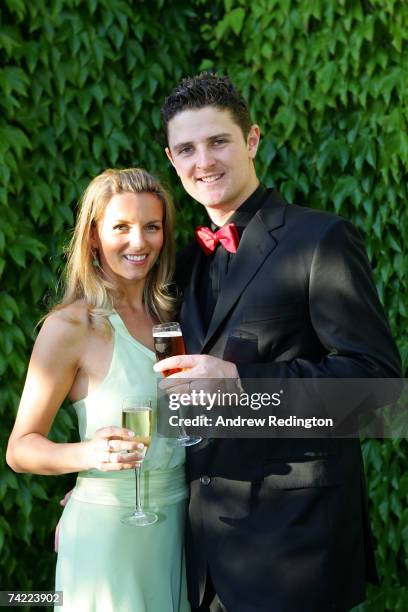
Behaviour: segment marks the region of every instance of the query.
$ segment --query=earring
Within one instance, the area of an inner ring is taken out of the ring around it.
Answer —
[[[92,264],[94,268],[96,268],[100,267],[100,265],[98,256],[98,252],[95,248],[95,250],[92,250]]]

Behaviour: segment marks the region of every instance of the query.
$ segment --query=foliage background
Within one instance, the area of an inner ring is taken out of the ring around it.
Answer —
[[[63,262],[62,250],[72,227],[76,201],[89,179],[107,167],[142,165],[169,182],[178,204],[178,243],[185,243],[202,211],[183,194],[163,155],[159,119],[160,102],[181,77],[207,68],[227,73],[246,96],[264,135],[256,166],[266,185],[276,186],[287,200],[332,211],[351,219],[363,233],[379,290],[406,366],[408,359],[407,295],[403,284],[408,261],[406,238],[408,230],[407,202],[408,128],[408,4],[403,0],[212,0],[135,1],[127,0],[3,0],[0,9],[0,410],[4,425],[0,434],[1,450],[5,449],[20,394],[36,324],[54,297]],[[52,478],[13,474],[0,454],[0,502],[1,588],[52,589],[55,558],[52,552],[52,532],[60,510],[57,502],[72,481],[71,477]],[[365,441],[364,453],[382,589],[370,589],[370,599],[360,610],[407,610],[408,506],[407,440]],[[69,408],[60,409],[52,431],[53,440],[69,440],[75,435]]]

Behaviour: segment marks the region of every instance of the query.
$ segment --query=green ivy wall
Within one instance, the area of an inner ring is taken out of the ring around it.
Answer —
[[[276,186],[288,201],[333,211],[352,220],[363,233],[377,283],[406,367],[408,359],[407,293],[403,284],[408,262],[406,238],[408,232],[407,197],[408,141],[408,4],[403,0],[212,0],[133,1],[129,0],[4,0],[0,5],[0,408],[3,425],[0,435],[1,450],[5,449],[23,383],[36,323],[56,295],[63,261],[62,250],[71,232],[77,198],[89,179],[107,167],[142,165],[169,183],[178,203],[177,240],[182,246],[203,213],[183,194],[164,157],[158,110],[165,95],[182,76],[205,68],[227,73],[250,100],[253,117],[261,126],[263,141],[258,158],[258,171],[266,184]],[[72,482],[72,477],[50,478],[13,474],[0,454],[0,504],[1,588],[52,589],[55,558],[52,552],[52,532],[59,513],[58,499]],[[364,442],[365,461],[382,588],[370,590],[370,600],[361,610],[407,610],[408,505],[407,440]],[[75,436],[71,411],[65,406],[58,414],[52,432],[53,440],[69,440]]]

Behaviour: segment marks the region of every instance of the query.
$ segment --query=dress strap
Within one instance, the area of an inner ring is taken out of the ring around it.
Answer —
[[[107,317],[112,327],[116,332],[119,326],[120,328],[120,324],[121,322],[123,326],[123,323],[119,315],[115,311]]]
[[[112,326],[115,331],[119,336],[124,338],[132,343],[136,347],[152,360],[156,359],[155,353],[153,351],[137,340],[130,334],[125,324],[119,314],[115,311],[108,317]]]

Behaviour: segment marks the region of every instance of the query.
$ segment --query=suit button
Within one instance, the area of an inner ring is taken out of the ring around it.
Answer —
[[[211,481],[211,478],[207,475],[203,475],[200,479],[201,484],[205,485],[209,485]]]

